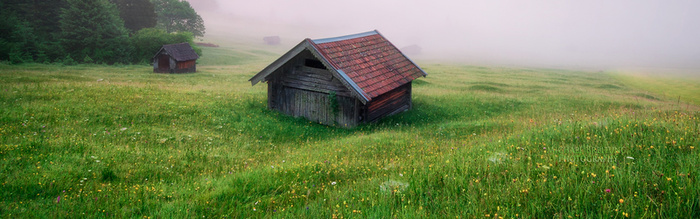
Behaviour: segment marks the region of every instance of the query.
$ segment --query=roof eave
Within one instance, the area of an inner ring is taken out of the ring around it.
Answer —
[[[162,46],[158,51],[152,58],[153,61],[165,48]]]
[[[266,67],[261,71],[250,79],[249,80],[253,86],[259,82],[266,81],[265,78],[274,72],[279,68],[301,52],[308,47],[308,39],[301,42],[279,58]]]
[[[312,40],[314,43],[319,44],[331,42],[341,41],[346,40],[358,38],[379,34],[377,30],[372,30],[374,31],[371,31],[360,33],[343,36],[337,37],[318,39]]]

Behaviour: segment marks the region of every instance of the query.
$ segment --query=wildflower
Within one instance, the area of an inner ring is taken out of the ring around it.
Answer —
[[[607,193],[610,193],[611,191],[611,189],[605,189],[606,194]]]
[[[336,185],[338,183],[334,181],[330,183],[332,184],[330,185]]]
[[[125,127],[123,128],[121,128],[120,131],[124,131],[128,129]]]
[[[619,203],[621,204],[625,202],[624,201],[623,199],[619,199]]]
[[[59,203],[60,201],[60,196],[58,196],[56,200],[56,203]]]

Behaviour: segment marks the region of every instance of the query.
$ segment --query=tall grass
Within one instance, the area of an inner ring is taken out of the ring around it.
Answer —
[[[253,87],[246,81],[274,57],[261,53],[232,65],[199,65],[199,73],[174,75],[152,74],[149,66],[106,66],[0,65],[0,215],[5,218],[26,217],[308,217],[528,217],[655,217],[688,218],[700,217],[700,189],[697,181],[700,116],[695,105],[678,105],[675,100],[651,93],[653,98],[634,98],[649,92],[630,87],[607,74],[560,70],[503,68],[423,63],[429,76],[413,83],[414,109],[371,124],[365,124],[351,130],[320,125],[267,110],[265,85]],[[226,57],[203,57],[202,63],[222,63],[229,59],[246,59],[232,49],[217,54],[233,53]]]

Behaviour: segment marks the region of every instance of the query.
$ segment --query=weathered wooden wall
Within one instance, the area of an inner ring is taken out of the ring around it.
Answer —
[[[192,73],[196,72],[196,60],[193,60],[178,62],[166,54],[161,53],[157,55],[154,61],[153,65],[155,73]]]
[[[268,106],[283,113],[297,117],[304,117],[312,121],[319,122],[323,124],[345,126],[351,127],[357,124],[358,105],[347,89],[326,69],[318,66],[314,67],[308,66],[308,60],[314,60],[318,61],[310,52],[304,51],[281,67],[277,72],[273,73],[268,81]],[[330,93],[335,93],[338,105],[336,110],[331,109],[331,102]]]
[[[154,72],[159,73],[169,73],[170,71],[170,57],[164,54],[160,54],[155,57],[153,65],[154,69]]]
[[[412,107],[411,97],[411,93],[412,87],[410,82],[375,98],[373,100],[362,107],[363,115],[367,115],[361,120],[364,122],[372,122],[384,117],[398,113],[408,110]]]
[[[175,64],[174,68],[172,72],[175,73],[192,73],[196,72],[196,60],[188,60],[190,61],[175,62]]]

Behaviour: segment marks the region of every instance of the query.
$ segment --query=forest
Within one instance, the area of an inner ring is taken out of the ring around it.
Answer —
[[[206,28],[202,19],[187,1],[181,0],[44,0],[40,1],[18,0],[2,0],[0,4],[0,12],[4,19],[0,20],[0,62],[7,62],[12,64],[27,63],[55,63],[70,65],[81,63],[86,64],[138,64],[149,63],[154,53],[164,44],[189,42],[201,56],[201,50],[193,44],[194,37],[203,37]]]

